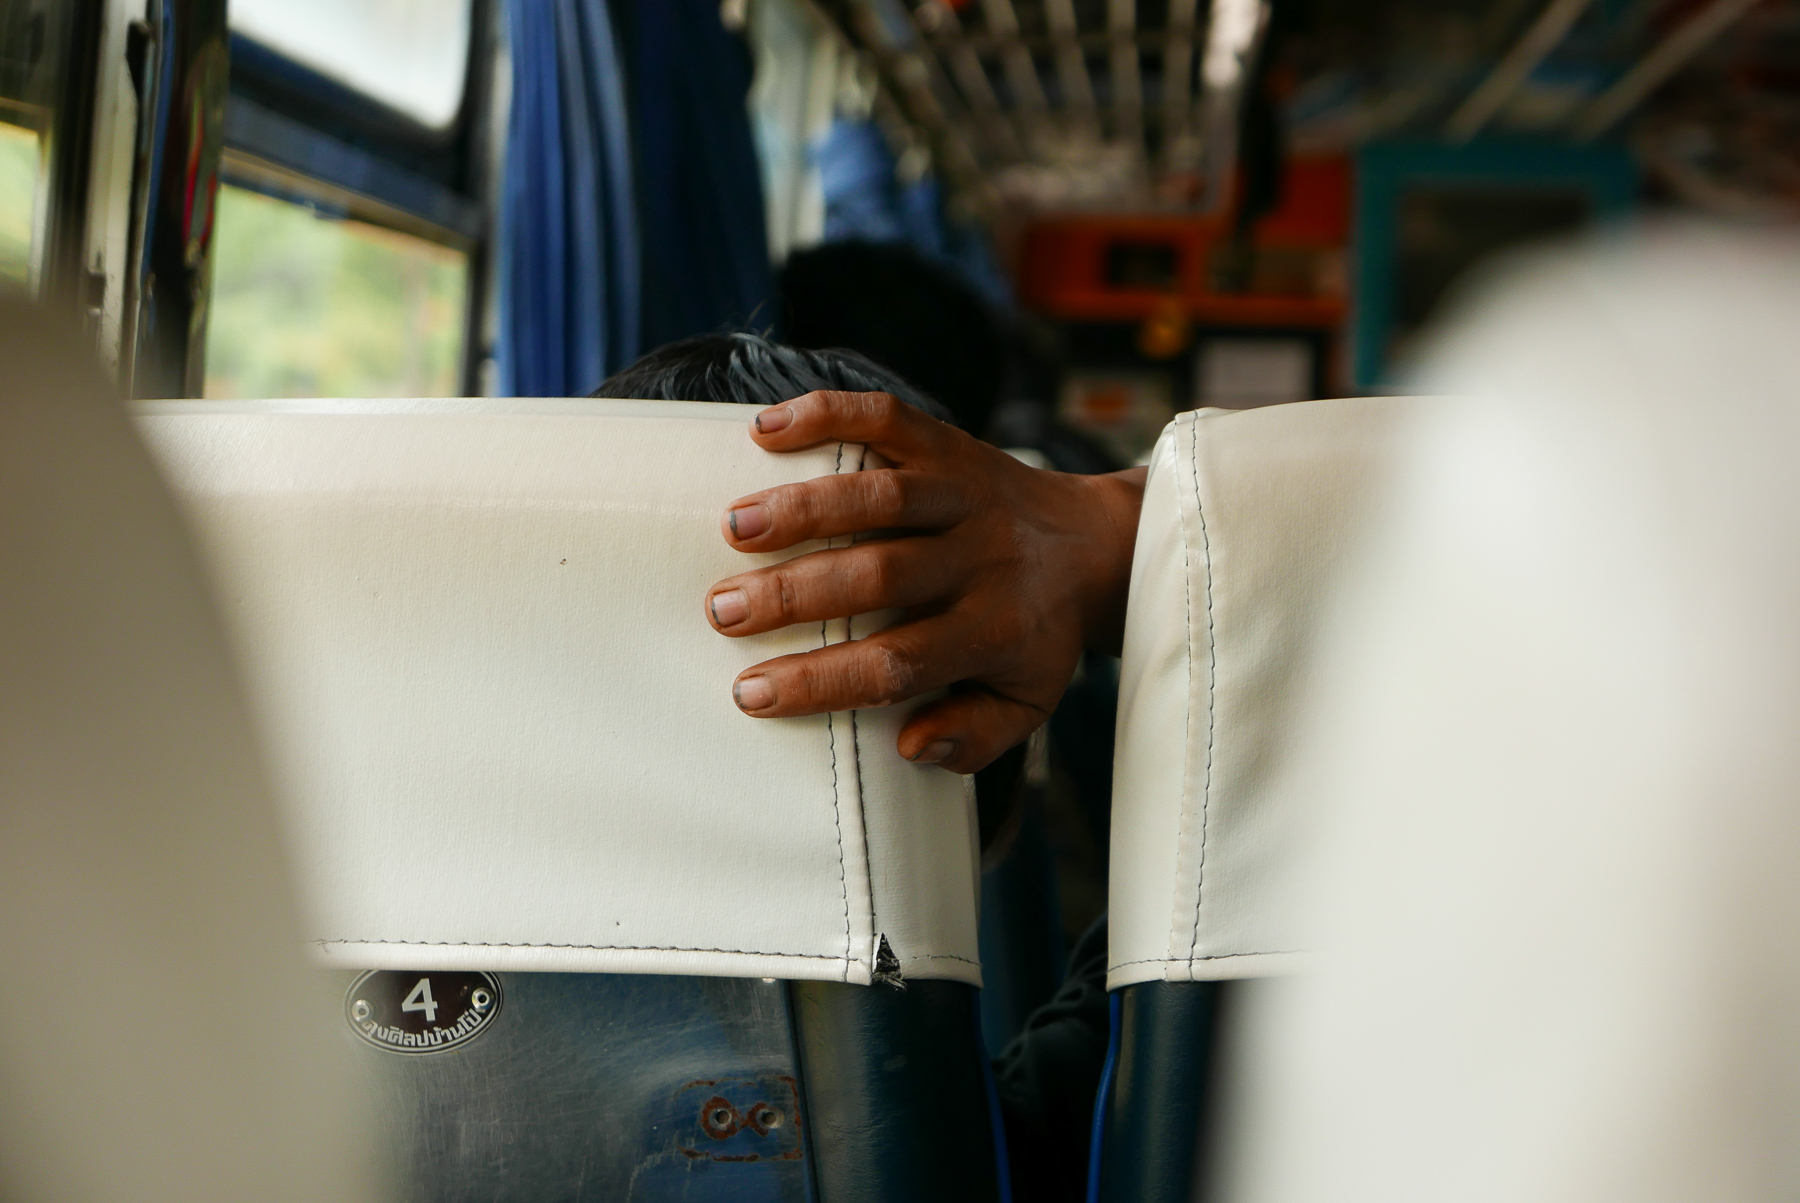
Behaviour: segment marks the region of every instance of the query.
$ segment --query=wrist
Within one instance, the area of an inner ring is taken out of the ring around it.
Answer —
[[[1085,648],[1117,656],[1121,650],[1132,559],[1148,469],[1137,467],[1105,475],[1080,477],[1087,493],[1079,510],[1083,519],[1079,535],[1083,638]]]

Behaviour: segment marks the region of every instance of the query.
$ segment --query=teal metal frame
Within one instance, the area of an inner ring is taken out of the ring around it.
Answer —
[[[1458,146],[1431,142],[1370,143],[1357,157],[1354,228],[1356,258],[1352,330],[1354,380],[1359,388],[1374,391],[1393,386],[1386,351],[1394,327],[1400,206],[1408,189],[1422,185],[1474,185],[1525,192],[1578,191],[1588,196],[1595,220],[1603,222],[1629,216],[1639,198],[1639,171],[1628,150],[1619,145],[1578,146],[1546,142],[1487,139]]]

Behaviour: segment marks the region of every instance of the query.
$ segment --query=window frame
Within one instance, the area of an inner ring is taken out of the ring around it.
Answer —
[[[99,49],[103,23],[102,0],[69,0],[65,3],[31,5],[35,53],[27,68],[30,74],[48,73],[48,95],[43,102],[7,102],[8,110],[37,120],[7,122],[36,132],[39,140],[39,178],[34,209],[29,288],[38,299],[68,307],[88,301],[94,285],[84,270],[82,241],[87,210]]]
[[[230,34],[231,79],[224,124],[222,183],[418,237],[468,254],[460,384],[465,395],[481,393],[482,365],[488,358],[492,244],[499,194],[494,146],[497,61],[502,49],[499,0],[471,0],[469,45],[462,98],[456,117],[442,131],[425,125],[240,33]]]

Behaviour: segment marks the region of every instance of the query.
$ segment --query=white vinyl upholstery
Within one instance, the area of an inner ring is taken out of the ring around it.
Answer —
[[[272,790],[198,556],[76,319],[0,294],[0,805],[0,954],[10,990],[0,1013],[0,1197],[10,1201],[131,1200],[135,1203],[256,1200],[260,1203],[371,1203],[394,1198],[372,1138],[375,1112],[335,1019],[341,987],[307,968]]]
[[[1292,404],[1242,411],[1211,409],[1182,414],[1166,429],[1152,454],[1133,564],[1123,655],[1112,814],[1108,987],[1141,981],[1233,978],[1270,972],[1296,951],[1287,905],[1295,851],[1297,808],[1282,781],[1315,632],[1358,518],[1375,495],[1413,398],[1365,398]]]
[[[879,617],[814,624],[735,641],[713,632],[702,614],[706,588],[719,578],[823,546],[755,557],[731,551],[719,532],[725,504],[763,487],[865,467],[862,447],[838,444],[778,457],[751,443],[745,408],[694,403],[554,400],[153,404],[141,412],[141,429],[185,505],[208,559],[283,783],[314,944],[327,963],[354,967],[674,973],[870,982],[883,939],[906,976],[979,982],[972,800],[966,778],[901,760],[893,746],[905,707],[770,721],[747,718],[731,702],[733,677],[758,661],[871,633]]]
[[[1553,247],[1492,274],[1452,323],[1420,346],[1424,386],[1463,395],[1421,414],[1318,655],[1317,721],[1295,754],[1296,772],[1330,779],[1300,909],[1309,950],[1306,974],[1252,987],[1234,1004],[1234,1058],[1216,1144],[1236,1166],[1205,1195],[1229,1203],[1772,1203],[1800,1198],[1800,502],[1800,236],[1785,228],[1648,224]]]

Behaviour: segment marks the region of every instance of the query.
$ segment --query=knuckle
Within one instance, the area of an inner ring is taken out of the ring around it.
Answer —
[[[873,607],[883,606],[892,595],[897,580],[896,567],[891,550],[884,547],[873,547],[861,556],[855,566],[854,592],[860,603]]]
[[[847,419],[856,417],[858,395],[840,390],[813,390],[800,399],[832,428],[840,425]]]
[[[800,599],[796,583],[791,572],[779,571],[773,576],[774,594],[772,598],[780,625],[785,626],[797,621],[800,608]]]
[[[885,644],[869,649],[873,653],[868,667],[866,683],[870,694],[880,704],[889,704],[910,697],[919,675],[919,667],[915,659],[902,649]]]
[[[864,483],[872,513],[885,521],[894,519],[906,512],[912,490],[904,474],[890,468],[862,474],[866,479]]]
[[[818,526],[824,506],[820,486],[817,481],[807,481],[790,486],[783,495],[785,513],[778,512],[778,517],[785,517],[791,533],[802,538]]]
[[[855,395],[865,421],[876,434],[891,434],[899,420],[902,403],[889,392],[868,392]]]
[[[786,663],[778,685],[778,694],[788,711],[805,711],[811,709],[827,683],[821,679],[822,673],[821,667],[812,656],[803,655]]]
[[[934,475],[922,480],[920,504],[929,510],[938,520],[947,524],[960,524],[979,509],[974,482],[954,476]]]

